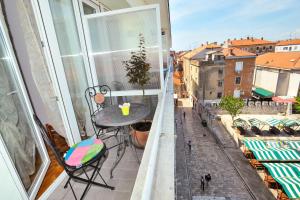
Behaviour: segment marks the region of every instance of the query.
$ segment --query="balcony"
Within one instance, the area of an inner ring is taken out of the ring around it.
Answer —
[[[15,87],[22,89],[12,90],[7,84],[7,96],[16,96],[20,102],[18,102],[19,110],[27,114],[18,117],[31,128],[28,132],[30,140],[34,142],[28,146],[35,148],[36,157],[30,155],[34,162],[38,161],[33,175],[29,177],[31,172],[23,174],[22,165],[12,162],[15,158],[7,152],[6,146],[11,147],[10,143],[0,143],[0,153],[6,156],[2,163],[6,163],[8,167],[0,170],[6,175],[3,180],[12,184],[3,187],[1,198],[5,199],[12,194],[18,199],[74,199],[70,188],[63,189],[67,176],[65,172],[53,173],[52,168],[54,157],[50,155],[32,118],[34,113],[38,115],[44,124],[48,123],[53,125],[59,136],[70,146],[80,141],[82,137],[88,137],[93,135],[89,112],[84,94],[86,88],[95,85],[105,84],[110,86],[112,90],[111,99],[115,105],[122,101],[139,102],[143,93],[139,87],[128,82],[122,62],[129,59],[132,51],[136,51],[139,43],[137,37],[140,33],[144,34],[146,42],[147,60],[151,65],[149,82],[145,87],[145,95],[153,99],[152,112],[149,116],[152,120],[152,125],[145,150],[136,150],[141,163],[137,163],[135,155],[131,148],[127,148],[124,157],[114,172],[115,176],[111,180],[109,173],[112,164],[115,160],[116,150],[111,150],[109,155],[103,166],[101,172],[108,184],[114,186],[117,190],[111,191],[95,187],[91,187],[85,199],[94,199],[98,197],[105,199],[151,199],[160,197],[162,192],[167,199],[174,199],[174,126],[174,115],[172,73],[172,63],[169,59],[170,29],[167,1],[156,1],[157,5],[149,5],[148,1],[135,2],[142,7],[134,7],[134,2],[117,5],[109,1],[93,11],[85,5],[84,11],[77,1],[54,1],[42,0],[32,2],[32,9],[26,9],[27,4],[22,2],[17,7],[14,3],[4,8],[11,9],[7,13],[8,22],[14,21],[9,28],[13,38],[17,38],[14,44],[17,54],[10,49],[9,38],[5,32],[6,25],[1,19],[1,33],[6,52],[2,53],[0,61],[6,68],[16,70],[10,73],[17,77]],[[72,182],[76,192],[76,196],[79,197],[85,185],[79,182]],[[26,53],[25,60],[18,66],[14,59],[21,52]],[[39,189],[45,177],[52,177],[50,181],[41,193]],[[21,18],[14,19],[15,11],[22,14]],[[20,32],[15,31],[17,24],[26,24],[20,28]],[[28,176],[25,184],[22,175]],[[21,76],[18,70],[22,71],[25,77]],[[103,13],[95,13],[103,9]],[[37,51],[29,51],[30,47]],[[13,62],[3,62],[8,59]],[[148,17],[154,19],[149,22]],[[107,145],[111,144],[110,140]]]
[[[100,172],[109,185],[113,185],[117,188],[113,191],[93,186],[92,186],[84,199],[94,199],[101,194],[101,199],[110,199],[121,200],[130,199],[134,200],[147,199],[161,199],[163,193],[163,199],[175,199],[174,182],[174,177],[175,155],[174,151],[175,147],[174,122],[173,82],[172,65],[169,69],[165,79],[166,84],[159,96],[159,101],[154,116],[151,128],[145,150],[138,150],[138,156],[141,161],[140,166],[137,162],[133,150],[128,147],[124,156],[114,173],[114,178],[110,179],[110,168],[114,161],[116,154],[116,149],[111,151]],[[57,187],[49,197],[45,196],[42,198],[57,199],[72,199],[74,198],[70,187],[64,189],[64,185],[67,180],[66,174],[65,173],[60,177],[65,179]],[[74,182],[73,185],[76,194],[81,195],[86,185],[79,182]],[[101,181],[99,177],[95,180],[97,181]]]

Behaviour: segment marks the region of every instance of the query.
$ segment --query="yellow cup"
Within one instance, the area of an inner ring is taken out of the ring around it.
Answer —
[[[122,110],[122,114],[125,116],[129,115],[129,111],[130,107],[128,106],[124,106],[120,109]]]

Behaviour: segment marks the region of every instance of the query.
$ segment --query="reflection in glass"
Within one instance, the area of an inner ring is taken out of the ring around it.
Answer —
[[[2,31],[0,34],[0,134],[2,139],[5,144],[11,159],[15,167],[26,190],[29,191],[41,166],[42,162],[40,150],[38,149],[33,135],[34,131],[30,120],[28,114],[21,91],[13,70],[13,66],[12,57],[9,55]]]
[[[79,39],[72,2],[71,0],[49,0],[49,3],[53,19],[54,26],[56,33],[57,38],[67,82],[77,121],[80,132],[84,132],[91,127],[89,117],[88,119],[89,113],[85,99],[84,94],[85,90],[88,86],[82,52]]]

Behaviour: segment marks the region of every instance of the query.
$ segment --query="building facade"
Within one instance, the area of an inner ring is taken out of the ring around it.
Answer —
[[[291,39],[289,40],[284,40],[280,41],[276,44],[275,51],[276,52],[292,52],[297,51],[295,52],[300,52],[300,39]]]
[[[255,61],[256,55],[252,53],[236,48],[227,48],[223,50],[225,58],[224,91],[224,96],[231,95],[240,98],[250,98],[252,89],[253,76],[255,65]]]
[[[254,83],[253,81],[254,89],[254,94],[257,87],[261,90],[265,90],[270,93],[271,97],[274,96],[299,96],[300,92],[300,52],[278,52],[274,53],[270,53],[258,56],[256,60],[255,66]],[[264,96],[259,94],[255,94],[259,98],[264,98]]]
[[[204,103],[214,101],[218,101],[224,94],[224,77],[225,61],[223,53],[221,49],[219,50],[213,50],[209,52],[207,52],[205,60],[202,60],[199,64],[200,73],[199,76],[200,80],[199,82],[198,95],[200,102]]]
[[[198,60],[199,61],[205,60],[206,56],[206,53],[213,50],[222,48],[220,47],[222,46],[215,44],[217,43],[213,43],[209,44],[203,45],[187,53],[183,56],[183,63],[184,77],[183,77],[185,85],[186,85],[186,89],[188,93],[187,95],[192,99],[192,98],[197,99],[196,94],[197,96],[197,93],[195,87],[200,84],[199,83],[199,74],[200,70],[198,69],[199,64]]]
[[[275,48],[276,42],[270,41],[263,38],[259,39],[251,37],[246,37],[248,38],[242,38],[238,40],[237,39],[231,40],[228,39],[226,43],[225,41],[226,47],[233,47],[238,48],[242,50],[250,52],[255,54],[258,55],[269,52],[274,52],[275,50]]]

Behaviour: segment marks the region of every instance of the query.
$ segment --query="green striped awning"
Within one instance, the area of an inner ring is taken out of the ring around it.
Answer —
[[[272,147],[276,148],[280,148],[283,144],[283,142],[279,141],[266,141],[266,146],[269,148],[274,148]]]
[[[249,126],[247,122],[247,121],[244,120],[240,118],[239,118],[235,120],[234,119],[233,125],[236,127],[241,126],[239,127],[247,128]]]
[[[281,122],[281,121],[277,119],[273,118],[268,118],[270,119],[266,119],[265,121],[268,125],[272,126],[276,126],[282,123]]]
[[[288,165],[292,167],[295,172],[296,172],[299,177],[300,175],[300,163],[288,163]]]
[[[262,140],[245,140],[244,143],[246,147],[250,150],[266,150],[267,148],[266,143]]]
[[[280,158],[280,160],[285,161],[297,161],[299,160],[300,162],[300,155],[296,150],[283,148],[272,148],[273,152],[274,150]]]
[[[255,90],[253,90],[253,92],[260,96],[264,98],[270,98],[275,94],[273,92],[266,90],[262,88],[255,88]]]
[[[274,178],[283,188],[286,194],[289,198],[294,199],[300,198],[300,177],[274,177]]]
[[[300,141],[288,141],[287,143],[290,148],[292,149],[299,150],[300,148]]]
[[[260,161],[277,161],[281,160],[281,158],[277,153],[276,151],[270,150],[252,150],[253,153],[256,159]]]
[[[294,169],[293,168],[293,167],[285,163],[264,163],[263,165],[266,167],[273,178],[280,177],[297,177],[298,175]]]
[[[284,118],[286,119],[282,119],[281,121],[281,125],[282,124],[285,126],[290,127],[294,126],[298,126],[298,125],[297,121],[296,121],[292,119]]]
[[[259,127],[257,128],[261,128],[266,124],[264,122],[255,118],[252,118],[248,120],[251,125],[254,126]]]

